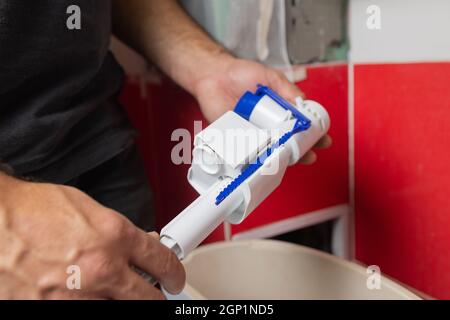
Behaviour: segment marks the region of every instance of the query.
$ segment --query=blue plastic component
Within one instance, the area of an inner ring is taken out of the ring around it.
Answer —
[[[257,95],[250,92],[246,92],[241,98],[237,104],[234,110],[234,111],[242,117],[247,120],[249,120],[251,114],[256,105],[260,100],[262,97],[262,95]]]
[[[265,160],[278,148],[283,145],[296,133],[307,130],[311,125],[311,121],[299,111],[269,88],[258,84],[258,88],[254,95],[250,91],[245,93],[238,103],[234,111],[246,119],[249,120],[251,114],[255,106],[264,95],[267,95],[285,109],[290,111],[297,120],[292,130],[286,133],[275,143],[270,146],[264,154],[258,157],[254,163],[249,164],[245,170],[243,171],[234,179],[220,192],[216,198],[215,204],[218,205],[229,195],[235,190],[248,178],[254,173],[263,165]]]
[[[298,124],[296,127],[297,132],[305,130],[309,128],[311,121],[295,108],[267,86],[257,85],[257,89],[254,94],[248,91],[244,94],[238,102],[234,110],[238,114],[245,119],[249,120],[252,113],[255,107],[262,97],[266,95],[279,104],[283,108],[290,111],[297,120]]]

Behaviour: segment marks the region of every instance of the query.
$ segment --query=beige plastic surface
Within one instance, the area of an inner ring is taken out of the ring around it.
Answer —
[[[284,242],[268,240],[252,240],[225,242],[203,246],[193,251],[184,262],[186,268],[188,285],[183,293],[194,299],[348,299],[420,299],[419,297],[390,279],[381,277],[381,290],[369,290],[366,285],[368,275],[365,268],[359,265],[316,250],[301,246]]]

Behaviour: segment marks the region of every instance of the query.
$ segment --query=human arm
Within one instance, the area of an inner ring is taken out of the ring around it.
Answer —
[[[134,48],[182,87],[194,96],[199,102],[202,111],[208,121],[213,121],[232,108],[243,93],[248,90],[254,90],[256,83],[267,85],[289,100],[294,101],[295,97],[304,95],[295,84],[290,83],[281,71],[268,67],[256,62],[236,58],[215,42],[185,13],[176,0],[114,0],[113,20],[114,32],[122,40]],[[316,155],[311,151],[304,156],[301,162],[306,163],[314,162]],[[330,137],[326,136],[318,143],[317,147],[328,147],[331,143]]]

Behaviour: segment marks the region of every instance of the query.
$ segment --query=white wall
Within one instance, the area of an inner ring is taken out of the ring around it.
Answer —
[[[350,58],[353,62],[390,62],[431,61],[443,61],[450,60],[450,0],[350,0],[349,13],[349,31],[351,51]],[[365,25],[369,16],[366,11],[370,5],[377,5],[381,10],[381,30],[371,30]]]

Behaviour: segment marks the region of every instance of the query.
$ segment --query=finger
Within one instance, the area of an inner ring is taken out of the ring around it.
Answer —
[[[175,294],[179,293],[184,287],[186,276],[184,268],[174,253],[159,242],[159,236],[157,239],[138,229],[138,235],[131,251],[131,263],[150,275],[155,279],[169,292]]]
[[[295,84],[291,83],[281,71],[277,70],[269,69],[270,74],[268,77],[269,81],[269,85],[274,91],[278,92],[281,96],[287,100],[291,101],[292,103],[296,100],[294,99],[299,96],[305,99],[305,95]]]
[[[283,86],[283,89],[282,89],[280,94],[286,98],[288,100],[295,104],[295,98],[300,97],[303,99],[307,98],[306,97],[303,91],[301,91],[299,87],[285,79]]]
[[[116,300],[165,300],[164,294],[158,289],[151,285],[136,273],[131,270],[127,270],[123,276],[123,280],[119,287],[114,289],[112,294],[112,298]]]
[[[310,165],[314,163],[317,159],[317,156],[315,152],[310,150],[300,159],[298,163],[306,165]]]
[[[306,98],[305,94],[294,84],[291,83],[286,79],[283,86],[281,90],[278,91],[282,97],[289,101],[293,104],[295,105],[295,100],[297,97],[301,97],[302,99]]]
[[[328,135],[326,135],[320,139],[314,146],[313,148],[317,148],[321,149],[328,148],[332,145],[332,138]]]

